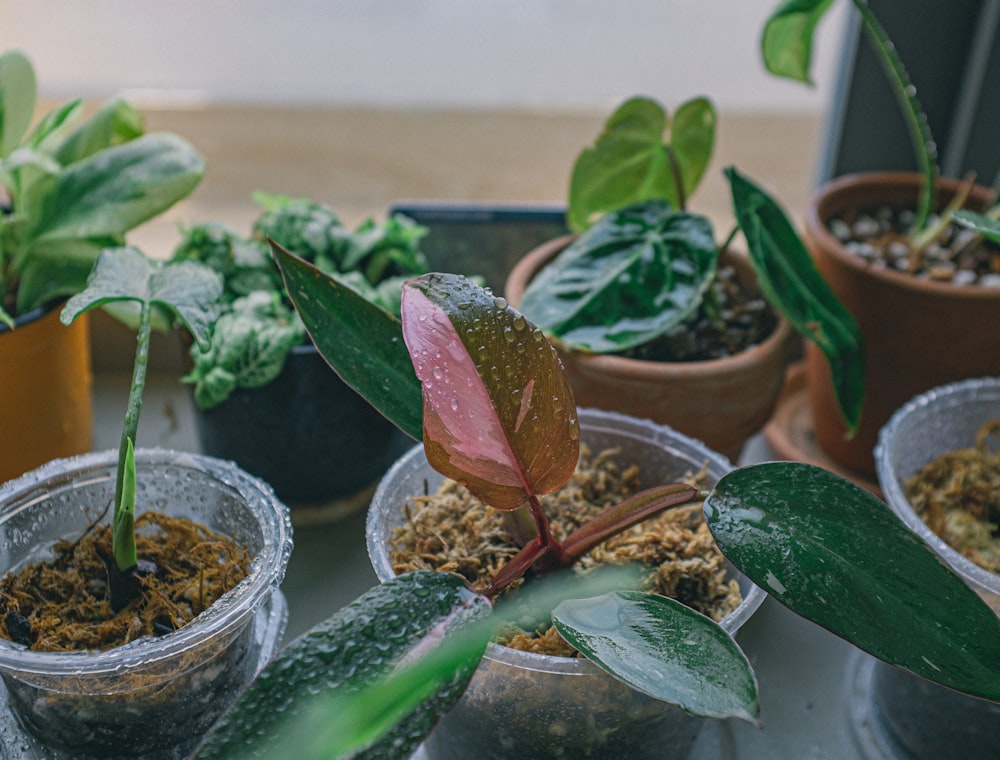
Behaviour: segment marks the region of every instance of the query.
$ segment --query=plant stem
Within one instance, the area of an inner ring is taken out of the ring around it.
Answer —
[[[113,519],[113,552],[117,560],[123,541],[131,541],[134,545],[134,539],[120,535],[120,518],[129,450],[133,446],[136,439],[140,415],[148,361],[152,305],[146,300],[141,306],[137,336],[137,341],[132,380],[125,414],[119,452],[115,492],[115,511]],[[123,571],[129,569],[119,565],[119,569]]]
[[[921,232],[926,225],[931,209],[937,172],[937,147],[931,134],[926,115],[920,104],[913,84],[893,43],[888,36],[884,28],[869,8],[868,0],[852,0],[861,17],[864,28],[894,90],[901,107],[914,149],[919,171],[925,178],[918,201],[914,229],[915,234]]]

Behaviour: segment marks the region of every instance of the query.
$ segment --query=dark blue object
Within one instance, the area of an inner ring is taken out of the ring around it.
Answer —
[[[242,468],[268,482],[281,500],[292,506],[322,506],[330,502],[350,497],[374,485],[397,457],[413,444],[334,373],[311,344],[293,348],[280,375],[273,382],[255,389],[236,389],[226,401],[208,410],[196,410],[196,423],[203,452],[212,456],[233,460]]]

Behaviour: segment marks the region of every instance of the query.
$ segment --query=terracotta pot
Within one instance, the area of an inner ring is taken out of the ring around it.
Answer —
[[[667,425],[689,436],[697,438],[734,461],[738,459],[746,440],[760,430],[770,417],[779,396],[794,340],[794,332],[786,320],[780,320],[776,329],[764,342],[734,356],[715,360],[687,362],[661,362],[633,359],[617,356],[560,351],[578,405],[615,411]],[[547,242],[531,251],[514,266],[506,281],[505,297],[515,307],[520,303],[527,286],[540,269],[572,241],[571,235]],[[729,253],[723,260],[735,268],[741,281],[755,281],[751,266],[745,256]]]
[[[84,453],[91,449],[93,422],[90,346],[87,314],[68,327],[62,326],[58,315],[63,304],[59,303],[35,310],[16,318],[14,331],[0,324],[0,417],[3,421],[5,437],[0,458],[0,483],[16,477],[53,459]]]
[[[936,386],[965,378],[1000,374],[1000,289],[929,282],[904,273],[872,267],[843,247],[826,226],[829,219],[853,207],[870,208],[884,204],[914,208],[922,177],[912,173],[874,173],[844,176],[823,186],[810,204],[806,217],[806,236],[818,266],[831,287],[859,323],[867,351],[866,394],[861,424],[856,436],[848,441],[844,424],[837,409],[828,367],[818,351],[810,343],[806,350],[806,373],[817,441],[824,451],[837,462],[870,478],[876,474],[873,453],[879,430],[897,409],[914,396]],[[969,208],[984,209],[993,197],[990,189],[977,186],[970,197]],[[937,203],[942,207],[957,190],[958,181],[941,180],[938,184]]]

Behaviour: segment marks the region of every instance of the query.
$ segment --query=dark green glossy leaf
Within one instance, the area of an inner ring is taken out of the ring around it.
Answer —
[[[206,345],[216,313],[216,302],[222,291],[222,279],[208,267],[191,261],[175,262],[153,261],[131,246],[102,250],[85,289],[68,300],[60,316],[63,324],[70,324],[80,313],[113,302],[127,302],[148,303],[168,310],[179,319],[197,341]]]
[[[421,389],[403,339],[401,322],[332,275],[321,271],[273,242],[272,250],[281,270],[288,293],[319,352],[344,381],[369,401],[377,410],[415,440],[421,440],[423,431]]]
[[[696,187],[711,157],[716,119],[713,105],[706,98],[697,98],[682,104],[670,125],[669,139],[664,133],[668,126],[668,116],[660,104],[648,98],[636,97],[625,102],[609,117],[594,146],[583,150],[575,162],[571,178],[567,219],[571,228],[582,233],[601,215],[644,200],[664,199],[677,208],[684,208],[687,199]]]
[[[456,575],[421,571],[394,578],[370,591],[287,646],[263,671],[203,742],[195,756],[203,760],[250,757],[296,758],[301,759],[344,757],[359,749],[358,758],[401,758],[409,756],[443,714],[456,702],[480,659],[493,627],[476,623],[489,611],[488,602],[470,592]]]
[[[963,226],[973,230],[999,245],[1000,245],[1000,221],[994,218],[981,214],[965,210],[957,211],[953,214],[954,221]]]
[[[529,284],[519,308],[547,334],[551,334],[570,349],[601,353],[621,351],[644,344],[665,333],[696,310],[715,275],[718,255],[710,222],[704,217],[676,211],[663,201],[648,201],[608,214],[542,269]]]
[[[772,12],[765,25],[761,41],[761,49],[765,66],[771,73],[804,82],[811,82],[810,72],[814,32],[817,25],[832,3],[832,0],[785,0]]]
[[[873,494],[821,468],[802,463],[780,462],[743,467],[724,476],[704,503],[705,518],[722,552],[742,572],[799,615],[813,621],[882,660],[961,691],[995,700],[1000,699],[1000,618]]]
[[[589,659],[617,678],[652,697],[673,703],[696,715],[721,718],[736,717],[757,723],[759,708],[756,679],[745,656],[730,636],[715,622],[678,602],[658,595],[635,592],[615,592],[599,597],[564,601],[553,612],[553,619],[561,635]]]
[[[530,496],[548,493],[564,485],[578,464],[579,430],[575,400],[555,350],[539,330],[505,302],[461,275],[432,273],[410,281],[402,290],[403,335],[423,389],[424,443],[427,459],[437,471],[463,484],[480,499],[497,509],[513,510],[524,505]]]
[[[785,214],[772,198],[732,167],[725,171],[731,187],[735,216],[746,240],[750,258],[762,290],[772,305],[779,310],[798,332],[819,346],[828,360],[841,412],[850,429],[855,430],[860,419],[865,389],[865,356],[860,329],[853,317],[842,304],[818,271],[812,258]]]

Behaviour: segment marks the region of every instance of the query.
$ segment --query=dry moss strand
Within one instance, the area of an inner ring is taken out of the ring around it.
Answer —
[[[718,621],[731,612],[742,601],[738,583],[727,574],[725,561],[703,520],[700,503],[662,513],[611,538],[594,548],[577,563],[575,570],[582,573],[602,564],[622,565],[639,561],[651,567],[644,583],[645,590],[669,596]],[[502,514],[473,498],[464,487],[447,479],[435,494],[413,498],[404,507],[407,519],[390,540],[390,554],[395,574],[422,568],[459,573],[477,590],[485,589],[495,574],[519,549],[504,529]],[[556,537],[561,540],[592,517],[641,489],[638,466],[621,466],[617,449],[604,450],[594,456],[584,445],[577,470],[564,487],[540,500]],[[516,649],[570,657],[576,653],[551,626],[537,631],[507,630],[499,642]],[[685,481],[703,487],[706,474],[693,472]],[[514,591],[522,581],[516,581],[507,591]]]
[[[904,490],[907,500],[932,531],[954,549],[979,566],[994,573],[1000,573],[1000,449],[991,452],[989,443],[992,438],[1000,438],[1000,419],[985,424],[978,430],[974,446],[942,454],[905,481]]]
[[[115,615],[109,605],[107,563],[111,556],[111,526],[96,525],[75,541],[61,540],[54,545],[52,560],[32,563],[0,580],[0,635],[40,651],[107,650],[146,636],[159,636],[182,627],[247,576],[251,560],[245,549],[232,538],[216,533],[199,523],[144,510],[137,519],[137,552],[141,561],[151,562],[156,572],[140,575],[141,596]]]

